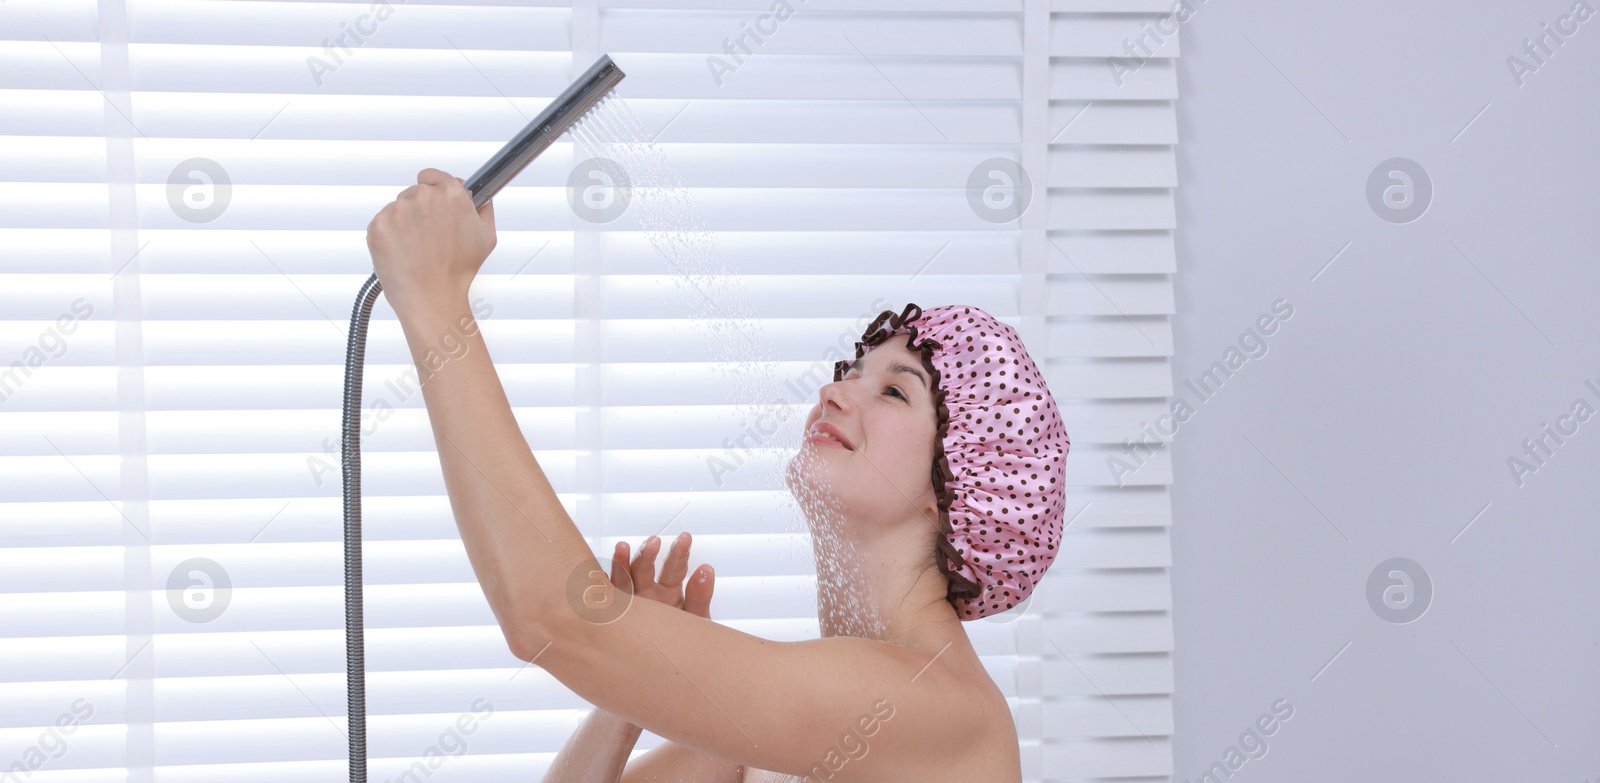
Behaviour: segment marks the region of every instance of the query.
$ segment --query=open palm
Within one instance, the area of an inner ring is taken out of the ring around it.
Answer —
[[[710,564],[703,564],[695,570],[694,575],[684,584],[692,537],[687,531],[676,538],[657,578],[655,571],[655,560],[660,548],[660,539],[654,535],[646,541],[630,564],[628,543],[619,541],[614,551],[611,578],[613,586],[627,591],[631,580],[633,595],[678,607],[709,620],[709,607],[714,587],[714,573]]]

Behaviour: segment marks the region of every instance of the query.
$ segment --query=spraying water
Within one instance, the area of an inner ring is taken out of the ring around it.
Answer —
[[[625,102],[613,92],[571,130],[590,156],[609,159],[620,165],[630,178],[635,214],[649,242],[669,264],[675,284],[714,355],[713,371],[724,377],[725,390],[746,433],[757,432],[748,425],[775,406],[816,400],[786,402],[785,384],[775,376],[776,353],[764,333],[732,263],[696,207],[690,190]],[[789,491],[781,496],[786,530],[809,533],[817,578],[817,607],[822,634],[884,639],[885,627],[877,608],[866,596],[860,563],[845,531],[843,509],[827,480],[825,467],[814,449],[800,448],[800,426],[787,426],[765,440],[765,447],[784,455],[781,477],[760,462],[741,463],[742,469],[762,470],[756,485],[776,489],[781,485]]]

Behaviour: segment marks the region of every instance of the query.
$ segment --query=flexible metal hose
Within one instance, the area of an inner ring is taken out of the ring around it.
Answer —
[[[366,727],[364,681],[364,646],[360,471],[360,416],[366,334],[371,311],[382,288],[377,275],[373,274],[361,288],[352,312],[347,348],[342,427],[342,454],[344,501],[345,618],[346,636],[349,758],[349,771],[351,783],[366,783]]]

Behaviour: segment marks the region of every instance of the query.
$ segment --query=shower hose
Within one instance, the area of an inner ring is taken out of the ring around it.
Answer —
[[[366,331],[373,306],[382,289],[375,272],[360,288],[352,313],[347,346],[342,425],[342,475],[343,479],[345,608],[350,776],[351,783],[366,783],[366,726],[365,713],[360,474],[360,416]]]

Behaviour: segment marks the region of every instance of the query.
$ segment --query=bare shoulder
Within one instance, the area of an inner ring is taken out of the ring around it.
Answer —
[[[1018,733],[1010,706],[1004,694],[975,655],[969,666],[969,675],[963,684],[963,699],[970,713],[973,741],[966,754],[956,762],[951,772],[962,778],[980,779],[997,783],[1020,783],[1022,779]]]
[[[1006,698],[979,666],[982,681],[969,680],[972,684],[953,690],[952,701],[963,705],[963,715],[972,730],[971,742],[959,752],[950,753],[948,748],[926,747],[917,759],[882,759],[889,763],[877,765],[868,774],[863,766],[875,749],[874,737],[858,732],[827,738],[832,744],[818,754],[818,763],[807,778],[746,766],[739,768],[738,783],[799,783],[812,780],[871,781],[875,783],[923,783],[928,780],[982,780],[997,783],[1021,783],[1020,752],[1014,723]]]
[[[948,637],[948,646],[938,659],[946,675],[939,686],[949,690],[949,703],[958,706],[960,720],[964,728],[965,740],[954,754],[929,753],[930,758],[944,759],[933,777],[940,779],[979,779],[996,783],[1021,783],[1020,755],[1017,731],[1009,703],[1004,693],[988,672],[966,635],[964,626],[959,634]]]
[[[937,694],[935,699],[875,700],[852,724],[821,738],[816,763],[808,770],[819,780],[864,781],[883,783],[937,779],[978,779],[1000,783],[1020,783],[1021,775],[1017,733],[1008,700],[988,672],[963,632],[927,643],[920,650],[891,644],[834,636],[841,643],[858,645],[861,653],[917,662],[912,682],[922,694]],[[799,779],[748,767],[741,783],[777,783]],[[897,717],[917,738],[908,745],[903,735],[896,741]],[[915,724],[905,720],[913,709],[917,712]]]

